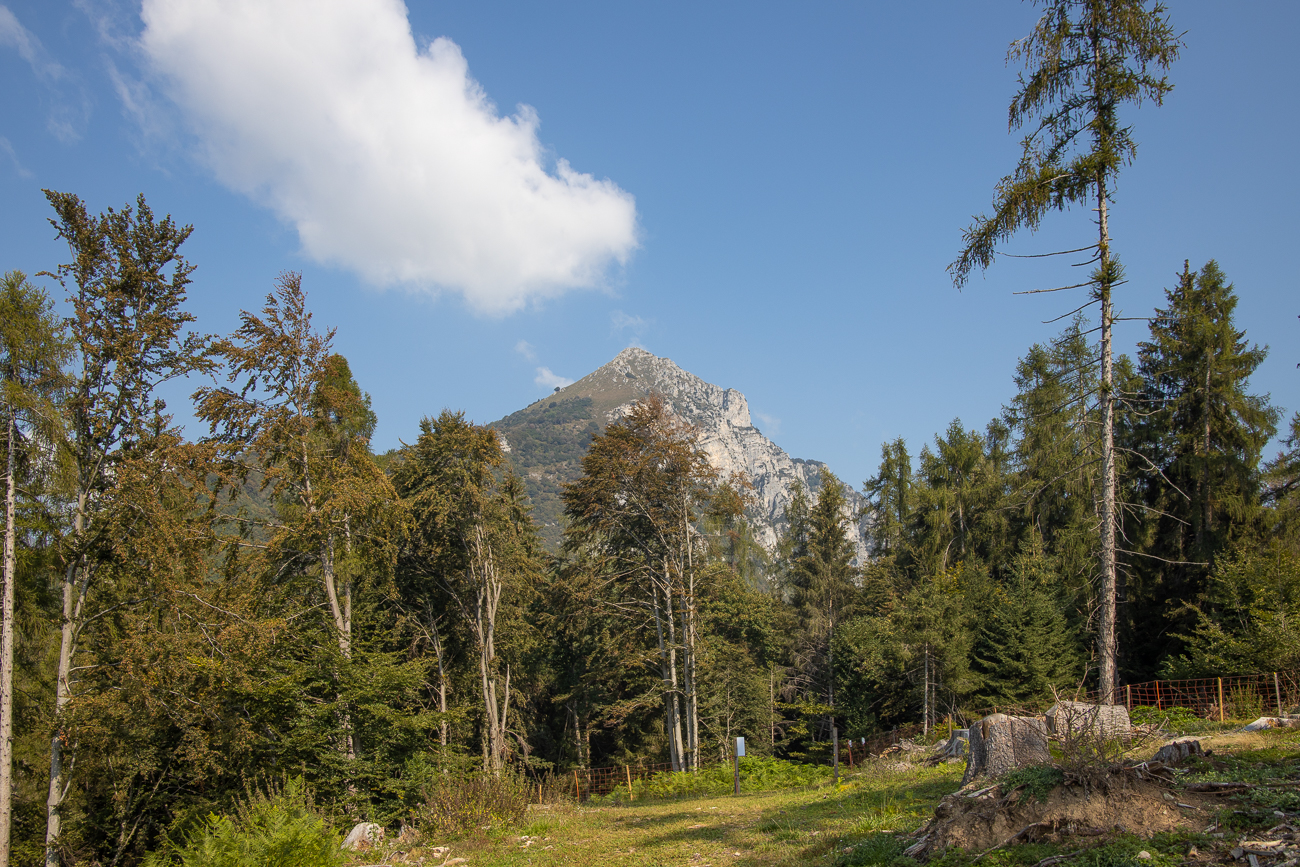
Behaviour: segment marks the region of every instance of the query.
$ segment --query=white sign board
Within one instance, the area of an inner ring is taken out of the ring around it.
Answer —
[[[736,750],[735,754],[737,758],[745,756],[745,741],[744,737],[736,737]]]

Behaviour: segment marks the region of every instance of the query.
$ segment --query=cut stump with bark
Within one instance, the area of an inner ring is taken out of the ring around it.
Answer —
[[[1071,701],[1059,701],[1046,712],[1047,726],[1052,735],[1061,738],[1083,735],[1092,735],[1104,738],[1125,737],[1131,732],[1132,727],[1127,708],[1123,705],[1102,705]]]
[[[969,728],[969,756],[962,786],[982,777],[997,778],[1015,769],[1051,762],[1045,724],[1041,719],[1026,717],[1014,717],[998,713],[986,717]]]
[[[1167,743],[1160,748],[1152,758],[1151,762],[1160,762],[1166,765],[1175,765],[1187,758],[1194,756],[1201,756],[1206,755],[1198,739],[1178,739]]]

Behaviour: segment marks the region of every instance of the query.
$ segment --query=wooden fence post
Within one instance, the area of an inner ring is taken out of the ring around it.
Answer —
[[[1222,679],[1220,676],[1217,680],[1219,707],[1219,713],[1220,723],[1224,722],[1225,714],[1223,691]]]
[[[1160,682],[1161,681],[1157,680],[1154,682],[1155,686],[1156,703],[1155,705],[1158,710],[1163,708],[1162,707],[1160,691]]]
[[[1277,704],[1277,711],[1279,716],[1283,715],[1283,710],[1278,676],[1277,672],[1273,672],[1273,678],[1275,690],[1275,696]]]
[[[578,771],[575,768],[574,772],[575,790],[575,798],[580,804],[581,800],[581,791],[579,781]]]
[[[629,793],[628,792],[629,801],[634,800],[634,795],[632,785],[632,779],[630,773],[630,767],[625,764],[625,770],[627,778]]]
[[[1132,706],[1131,685],[1126,684],[1125,688],[1126,694],[1126,706],[1128,710],[1132,711]]]

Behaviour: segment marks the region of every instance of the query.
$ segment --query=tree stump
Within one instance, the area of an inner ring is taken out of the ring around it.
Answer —
[[[1193,739],[1182,739],[1172,741],[1162,746],[1152,758],[1151,762],[1159,762],[1169,765],[1174,765],[1191,756],[1201,756],[1205,754],[1199,740]]]
[[[1036,718],[1014,717],[999,713],[985,717],[969,729],[969,755],[963,786],[981,777],[997,778],[1014,769],[1051,762],[1044,722]]]
[[[1057,738],[1066,738],[1084,736],[1099,736],[1104,739],[1128,736],[1132,727],[1127,708],[1122,705],[1099,705],[1070,701],[1059,701],[1046,712],[1048,730]]]
[[[936,745],[933,752],[939,757],[953,759],[966,756],[969,750],[969,731],[965,729],[955,729],[948,740],[943,741]]]

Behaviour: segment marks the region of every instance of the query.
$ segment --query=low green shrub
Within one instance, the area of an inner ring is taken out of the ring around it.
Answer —
[[[835,862],[836,867],[898,867],[916,865],[916,861],[903,855],[906,843],[891,835],[883,834],[875,834],[854,845]]]
[[[446,776],[439,778],[426,789],[423,803],[413,812],[412,821],[425,835],[446,836],[461,836],[477,831],[516,826],[523,820],[527,811],[531,785],[520,776],[507,771],[498,776],[484,773]]]
[[[741,758],[740,763],[740,787],[742,791],[754,792],[821,785],[831,780],[831,769],[825,766],[802,764],[779,759],[754,756]],[[632,791],[633,799],[727,794],[734,791],[734,773],[731,764],[690,772],[661,772],[646,780],[633,780]],[[622,785],[600,800],[625,800],[628,795],[627,785]]]
[[[1040,803],[1045,802],[1048,794],[1064,782],[1064,774],[1062,770],[1051,765],[1037,765],[1013,770],[1001,778],[1001,790],[1005,793],[1022,787],[1017,803],[1026,803],[1032,797]]]
[[[1161,708],[1143,705],[1132,708],[1130,712],[1130,720],[1136,725],[1143,725],[1156,724],[1169,727],[1175,730],[1183,730],[1197,726],[1204,722],[1192,709],[1183,707]]]
[[[341,849],[341,838],[313,808],[310,795],[300,777],[285,783],[279,791],[255,793],[238,806],[233,816],[210,815],[197,830],[187,835],[184,845],[152,854],[146,861],[147,867],[165,867],[172,864],[181,867],[332,867],[343,864],[344,854]]]

